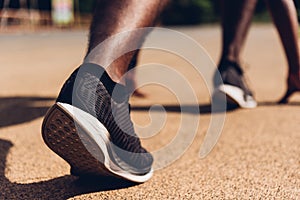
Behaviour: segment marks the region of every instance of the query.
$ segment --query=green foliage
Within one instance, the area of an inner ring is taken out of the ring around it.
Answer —
[[[188,25],[204,23],[214,22],[218,20],[220,15],[220,0],[171,0],[169,5],[166,10],[162,13],[161,18],[162,23],[168,25]],[[265,2],[258,0],[254,20],[259,21],[269,21],[270,18],[267,12]],[[94,8],[95,8],[96,0],[77,0],[79,3],[79,8],[81,13],[92,13]],[[300,0],[294,0],[295,4],[297,8],[298,17],[300,21]]]
[[[79,4],[79,7],[80,13],[92,13],[96,3],[96,0],[78,0]]]
[[[298,1],[294,1],[296,6],[298,17],[299,23],[300,21],[300,2]]]
[[[214,21],[216,18],[214,11],[214,6],[211,0],[173,0],[169,6],[162,15],[161,18],[163,24],[173,25],[190,24],[195,24]]]

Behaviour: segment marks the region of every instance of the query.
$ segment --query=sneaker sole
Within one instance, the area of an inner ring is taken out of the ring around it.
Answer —
[[[87,113],[71,105],[63,103],[57,103],[51,107],[45,116],[42,127],[42,136],[47,146],[71,165],[73,171],[77,172],[82,175],[112,176],[140,183],[147,181],[152,177],[153,173],[152,169],[147,173],[142,175],[138,175],[127,172],[114,163],[111,157],[109,145],[110,143],[109,134],[105,127],[98,120],[98,119]]]
[[[220,85],[216,90],[215,93],[220,92],[224,93],[226,96],[228,101],[231,103],[237,104],[239,107],[244,108],[253,108],[257,107],[257,103],[254,99],[254,98],[249,96],[250,100],[249,98],[246,102],[244,98],[244,94],[243,90],[238,87],[226,84],[222,84],[224,85]]]

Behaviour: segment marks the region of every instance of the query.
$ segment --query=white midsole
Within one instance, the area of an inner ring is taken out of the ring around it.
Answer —
[[[229,96],[232,99],[241,107],[244,108],[253,108],[257,107],[257,103],[252,97],[248,97],[247,102],[244,98],[244,91],[238,87],[226,84],[221,84],[217,89],[222,92]]]
[[[101,122],[96,118],[90,114],[84,111],[69,104],[63,103],[58,102],[57,105],[70,115],[74,119],[75,123],[85,130],[86,133],[96,142],[98,146],[101,150],[104,155],[104,161],[99,162],[103,162],[104,166],[112,173],[131,181],[138,182],[144,182],[148,180],[152,177],[153,173],[153,169],[149,170],[151,171],[144,175],[135,175],[125,171],[115,164],[113,162],[110,158],[108,151],[108,146],[111,142],[109,139],[109,134],[107,130]],[[93,151],[91,151],[94,147],[85,146],[88,151],[92,154]],[[97,157],[93,155],[95,158]]]

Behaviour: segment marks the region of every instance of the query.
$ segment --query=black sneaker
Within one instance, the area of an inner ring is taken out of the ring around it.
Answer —
[[[42,127],[42,135],[44,140],[48,147],[68,162],[71,166],[71,174],[79,176],[102,175],[115,176],[136,182],[144,182],[150,179],[153,173],[152,166],[153,160],[152,155],[145,150],[141,145],[140,140],[134,131],[133,124],[130,117],[130,106],[128,102],[130,94],[127,92],[125,87],[112,81],[103,68],[94,64],[86,63],[76,69],[64,85],[54,106],[52,106],[46,115]]]
[[[214,82],[215,86],[215,90],[214,95],[215,96],[217,97],[220,92],[226,95],[228,103],[237,105],[242,108],[254,108],[257,106],[257,102],[255,100],[251,91],[244,80],[243,72],[240,66],[236,63],[228,61],[224,61],[226,62],[221,62],[221,63],[218,69],[220,74],[223,81],[223,82],[219,81],[218,82],[215,74],[215,78]]]

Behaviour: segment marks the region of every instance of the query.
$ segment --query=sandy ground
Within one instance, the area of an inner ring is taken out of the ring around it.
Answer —
[[[132,115],[136,125],[145,126],[152,122],[147,112],[153,103],[165,106],[165,122],[158,133],[142,140],[149,150],[154,151],[162,149],[171,142],[180,126],[186,127],[181,133],[188,138],[190,123],[180,124],[183,115],[194,119],[200,117],[200,122],[192,143],[182,156],[171,164],[156,171],[152,179],[144,184],[134,185],[127,182],[104,178],[96,180],[83,181],[69,175],[69,165],[46,147],[41,138],[40,129],[43,116],[54,101],[63,82],[76,66],[80,64],[85,52],[87,37],[87,31],[76,31],[5,34],[0,34],[0,195],[0,199],[276,199],[300,199],[300,100],[299,95],[294,95],[290,104],[282,106],[274,104],[285,91],[286,63],[283,51],[275,30],[272,25],[255,25],[251,30],[243,55],[248,78],[259,104],[257,108],[250,110],[236,110],[228,112],[220,139],[211,153],[205,159],[200,159],[199,152],[205,134],[211,121],[211,117],[208,91],[201,76],[195,72],[189,64],[176,56],[161,51],[145,50],[142,54],[140,64],[155,62],[170,66],[184,75],[195,92],[198,100],[197,104],[184,104],[191,112],[180,112],[180,104],[172,92],[156,85],[149,85],[140,89],[148,96],[144,99],[132,98],[131,103],[133,107]],[[174,28],[190,36],[205,48],[216,62],[220,51],[220,30],[218,26],[208,27]],[[139,81],[149,78],[149,74],[138,72]],[[180,91],[186,90],[179,81],[173,83]],[[200,115],[192,111],[200,108]],[[153,113],[161,117],[158,111]],[[193,51],[187,47],[186,51]]]

